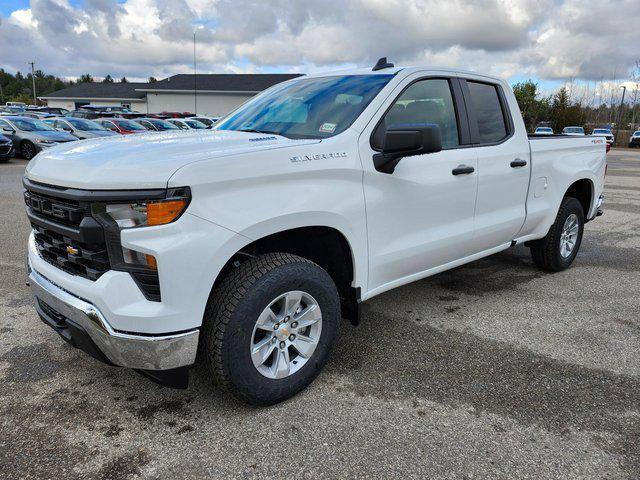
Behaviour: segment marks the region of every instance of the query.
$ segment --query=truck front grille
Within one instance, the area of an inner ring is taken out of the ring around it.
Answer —
[[[101,275],[110,269],[109,257],[102,229],[90,215],[90,205],[72,200],[57,198],[53,196],[41,194],[27,190],[24,194],[27,211],[34,233],[36,246],[42,258],[49,263],[72,275],[78,275],[93,281],[97,280]]]
[[[37,249],[44,260],[70,274],[80,276],[95,281],[104,273],[110,269],[108,254],[104,244],[88,244],[80,242],[38,225],[32,224]]]
[[[83,207],[77,202],[59,199],[49,196],[33,193],[35,192],[25,191],[24,196],[25,202],[31,214],[48,219],[48,220],[68,226],[80,227],[79,226],[84,216],[88,214],[88,207]]]
[[[27,215],[33,228],[35,244],[41,258],[50,264],[72,275],[80,276],[95,281],[109,270],[124,271],[128,272],[148,300],[161,302],[159,279],[157,271],[124,263],[119,231],[114,221],[113,226],[101,216],[106,203],[127,201],[129,195],[135,195],[135,192],[97,191],[80,190],[41,184],[24,179],[25,190],[24,198],[27,209]],[[166,193],[165,189],[148,193],[153,198],[165,198]]]

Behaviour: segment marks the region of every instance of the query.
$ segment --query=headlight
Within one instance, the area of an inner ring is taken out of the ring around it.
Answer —
[[[42,139],[40,140],[36,140],[37,143],[44,145],[53,145],[58,143],[52,140]]]
[[[189,201],[188,197],[174,198],[156,201],[141,202],[121,204],[108,204],[106,207],[106,214],[114,220],[121,229],[149,226],[154,226],[167,224],[176,220],[184,211],[188,205]]]
[[[190,191],[188,187],[167,190],[165,198],[127,202],[111,203],[98,203],[92,204],[92,215],[104,226],[111,264],[113,269],[129,270],[133,267],[156,270],[157,266],[156,260],[152,255],[146,254],[129,249],[121,245],[120,232],[125,229],[164,225],[177,220],[188,207],[190,200]]]

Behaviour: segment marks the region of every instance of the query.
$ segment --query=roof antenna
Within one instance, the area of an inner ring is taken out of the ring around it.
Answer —
[[[372,69],[372,71],[375,71],[388,68],[393,68],[395,64],[387,62],[387,57],[383,57],[378,60],[376,64]]]

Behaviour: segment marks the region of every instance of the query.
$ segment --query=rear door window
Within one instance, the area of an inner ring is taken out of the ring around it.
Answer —
[[[471,99],[471,106],[474,111],[477,124],[478,139],[480,144],[498,143],[509,135],[509,131],[497,85],[470,81],[466,81]]]

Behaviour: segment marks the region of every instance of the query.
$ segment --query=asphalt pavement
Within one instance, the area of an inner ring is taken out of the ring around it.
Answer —
[[[135,478],[397,478],[470,479],[480,478],[529,479],[640,478],[640,151],[615,150],[610,152],[604,215],[586,226],[582,247],[573,268],[557,274],[546,274],[533,267],[527,248],[519,247],[386,293],[365,303],[361,327],[345,324],[327,367],[310,388],[291,400],[270,408],[252,408],[241,404],[212,386],[203,368],[194,368],[191,388],[185,391],[162,388],[131,371],[109,367],[68,346],[36,317],[29,289],[24,284],[24,251],[29,228],[24,212],[21,181],[26,162],[16,159],[0,167],[0,478],[81,478],[116,479]]]

